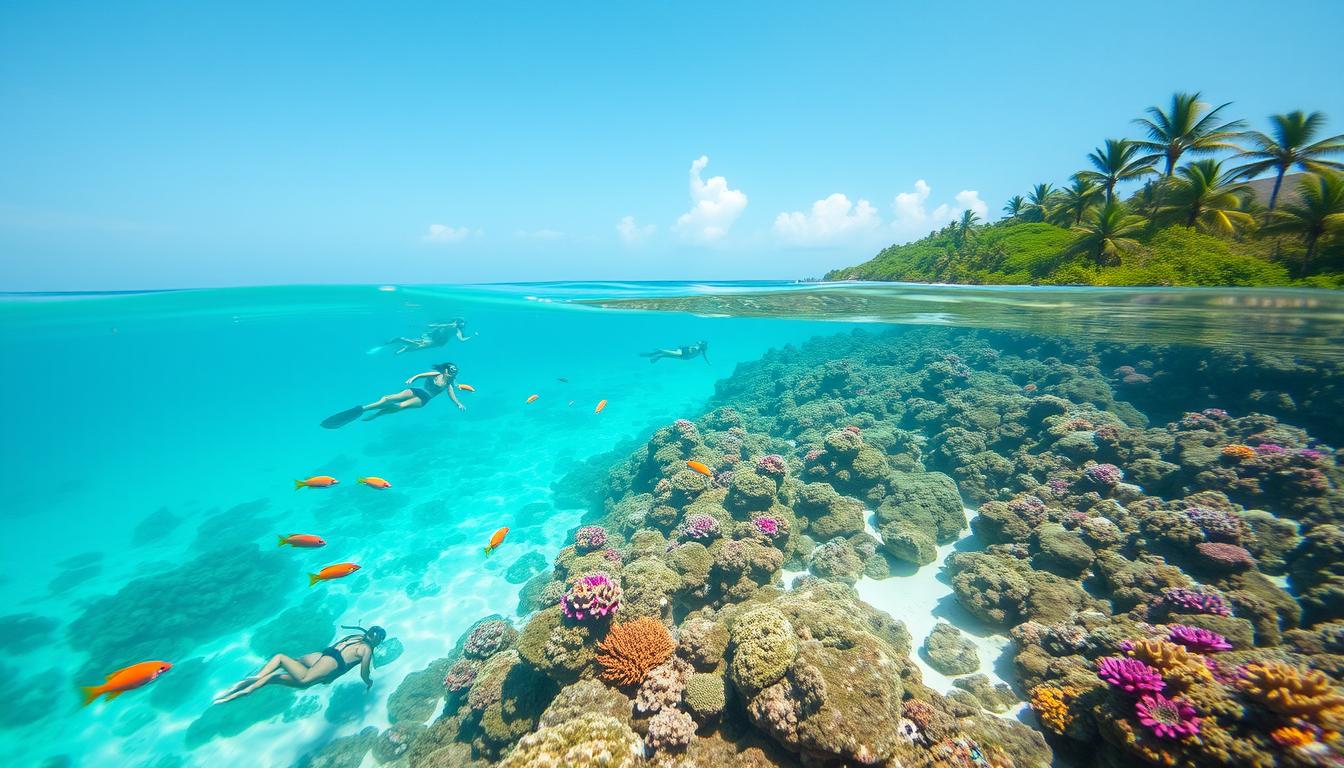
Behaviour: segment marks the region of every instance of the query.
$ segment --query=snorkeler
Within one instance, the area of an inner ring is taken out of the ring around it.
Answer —
[[[249,694],[266,685],[274,683],[296,688],[306,688],[313,685],[331,683],[358,665],[367,690],[373,683],[370,673],[374,650],[386,637],[386,631],[379,626],[363,627],[342,625],[342,629],[358,630],[359,634],[347,635],[321,651],[307,654],[294,659],[284,654],[276,654],[254,675],[244,679],[215,699],[216,704],[225,703]]]
[[[475,336],[465,336],[463,332],[466,325],[466,320],[458,318],[446,323],[430,323],[427,331],[418,338],[398,337],[388,340],[385,344],[389,345],[399,343],[403,345],[395,354],[400,354],[410,351],[420,350],[444,346],[454,336],[460,341],[464,342]]]
[[[320,423],[323,427],[331,429],[339,428],[363,415],[366,422],[385,415],[423,407],[435,397],[444,392],[462,411],[466,407],[457,397],[454,386],[458,368],[454,363],[441,363],[433,366],[431,370],[414,375],[405,381],[409,388],[383,397],[371,403],[350,408],[329,417]],[[420,379],[427,379],[426,383],[419,387],[414,386]]]
[[[649,358],[651,363],[655,363],[659,360],[666,358],[688,360],[701,356],[709,364],[707,353],[707,341],[701,340],[697,344],[671,349],[659,349],[651,352],[641,353],[642,357]]]

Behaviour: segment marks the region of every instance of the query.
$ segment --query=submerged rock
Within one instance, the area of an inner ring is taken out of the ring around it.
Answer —
[[[929,664],[937,670],[950,676],[963,675],[976,671],[979,667],[980,661],[974,644],[963,636],[957,628],[944,622],[937,622],[925,641],[923,648],[924,654]]]

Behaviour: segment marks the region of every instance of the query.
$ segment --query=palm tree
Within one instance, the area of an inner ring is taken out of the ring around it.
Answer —
[[[1101,206],[1088,209],[1083,222],[1071,228],[1081,236],[1070,246],[1073,253],[1088,253],[1100,265],[1116,263],[1120,255],[1133,249],[1139,244],[1135,236],[1143,230],[1145,223],[1143,217],[1129,213],[1125,206],[1112,200]]]
[[[1165,179],[1149,179],[1144,184],[1127,202],[1132,212],[1150,219],[1157,215],[1161,202],[1161,192]]]
[[[1098,202],[1103,194],[1103,188],[1093,181],[1080,175],[1075,175],[1070,186],[1057,193],[1054,206],[1049,210],[1052,222],[1064,227],[1076,226],[1081,223],[1084,214]]]
[[[1157,106],[1147,108],[1148,117],[1134,120],[1146,129],[1148,139],[1135,142],[1139,149],[1151,153],[1140,159],[1153,163],[1165,159],[1164,177],[1171,177],[1181,156],[1185,153],[1205,154],[1225,149],[1239,149],[1231,141],[1239,136],[1238,130],[1244,126],[1244,121],[1236,120],[1218,125],[1218,113],[1231,103],[1225,103],[1210,110],[1210,105],[1199,100],[1200,93],[1174,93],[1170,107],[1165,112]]]
[[[1344,170],[1344,164],[1324,156],[1344,152],[1344,134],[1313,141],[1325,122],[1325,114],[1318,112],[1304,114],[1301,110],[1270,116],[1272,136],[1256,131],[1248,131],[1243,136],[1255,146],[1236,155],[1250,161],[1236,170],[1242,178],[1251,178],[1273,169],[1277,174],[1268,204],[1269,211],[1274,211],[1284,176],[1294,166],[1309,172]]]
[[[1051,209],[1055,203],[1057,193],[1049,183],[1036,184],[1028,196],[1027,203],[1023,208],[1020,215],[1024,221],[1037,222],[1043,222],[1047,220]]]
[[[1154,172],[1153,166],[1154,160],[1140,156],[1142,149],[1138,144],[1126,139],[1106,139],[1104,147],[1097,148],[1087,156],[1095,170],[1080,172],[1080,175],[1102,185],[1105,191],[1106,203],[1114,200],[1114,189],[1117,183],[1141,177]]]
[[[1344,177],[1337,173],[1326,171],[1302,179],[1299,185],[1299,199],[1286,204],[1274,213],[1270,221],[1262,230],[1267,233],[1278,233],[1296,235],[1301,239],[1306,248],[1301,266],[1300,276],[1305,276],[1319,244],[1326,237],[1344,234]]]
[[[1171,180],[1163,194],[1162,210],[1175,214],[1186,226],[1225,235],[1232,235],[1254,220],[1245,209],[1249,186],[1235,181],[1236,172],[1222,172],[1222,163],[1214,159],[1205,159],[1192,162],[1180,168],[1176,177]]]
[[[1003,211],[1006,219],[1014,220],[1018,220],[1021,216],[1026,205],[1026,200],[1020,195],[1014,195],[1004,204]]]
[[[974,228],[979,221],[979,216],[974,212],[968,209],[963,212],[960,218],[955,224],[956,229],[954,235],[954,239],[959,247],[968,242],[969,236],[973,234]]]

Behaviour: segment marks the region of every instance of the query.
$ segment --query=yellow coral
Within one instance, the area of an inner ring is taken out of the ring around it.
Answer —
[[[1243,691],[1250,697],[1276,713],[1292,717],[1300,717],[1310,722],[1319,724],[1328,719],[1344,714],[1344,696],[1332,686],[1330,679],[1320,671],[1300,668],[1286,663],[1270,661],[1270,662],[1248,664],[1243,670],[1241,684]]]
[[[1184,691],[1193,682],[1212,679],[1212,674],[1200,656],[1179,645],[1159,639],[1142,639],[1134,641],[1128,655],[1144,662],[1158,671],[1171,688]]]
[[[1256,453],[1254,449],[1248,446],[1241,444],[1230,444],[1221,449],[1221,455],[1226,459],[1238,461],[1243,461],[1251,459],[1255,457]]]
[[[1064,734],[1074,718],[1069,710],[1069,706],[1079,693],[1077,689],[1071,686],[1054,687],[1041,685],[1032,690],[1030,696],[1030,705],[1042,723],[1056,733]]]
[[[675,646],[667,629],[659,620],[649,617],[644,617],[631,622],[613,624],[610,628],[606,639],[598,644],[599,653],[595,659],[603,667],[602,678],[623,685],[633,685],[641,682],[647,673],[670,658]]]

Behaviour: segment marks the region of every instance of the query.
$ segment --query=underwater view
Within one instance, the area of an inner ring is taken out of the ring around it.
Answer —
[[[470,287],[328,286],[74,294],[32,293],[0,296],[0,396],[11,405],[0,440],[0,505],[5,511],[0,759],[12,766],[415,768],[558,766],[1344,766],[1344,470],[1344,296],[1305,289],[1131,289],[684,282],[495,284]]]

